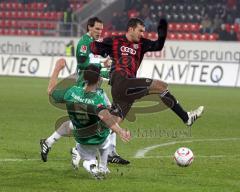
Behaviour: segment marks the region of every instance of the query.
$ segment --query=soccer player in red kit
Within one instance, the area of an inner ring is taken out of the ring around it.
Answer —
[[[190,112],[185,111],[168,89],[168,84],[164,81],[146,78],[137,78],[136,75],[138,69],[146,52],[157,51],[162,50],[167,36],[168,24],[165,19],[161,19],[157,28],[158,38],[156,41],[152,41],[143,37],[145,30],[144,22],[138,18],[132,18],[128,21],[126,34],[122,36],[117,36],[106,38],[101,42],[94,41],[91,45],[91,51],[95,54],[105,56],[109,55],[113,60],[111,68],[110,77],[111,92],[113,100],[113,107],[112,114],[114,114],[118,123],[123,120],[131,108],[131,107],[135,100],[150,94],[159,94],[160,98],[166,106],[168,106],[186,125],[191,126],[195,121],[198,118],[202,115],[204,109],[203,105]]]

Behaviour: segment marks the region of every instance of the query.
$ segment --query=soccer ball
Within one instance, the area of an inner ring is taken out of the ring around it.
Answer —
[[[182,167],[186,167],[190,165],[193,162],[194,158],[193,152],[188,148],[184,147],[180,147],[182,148],[177,149],[174,155],[174,159],[177,164],[178,165]]]

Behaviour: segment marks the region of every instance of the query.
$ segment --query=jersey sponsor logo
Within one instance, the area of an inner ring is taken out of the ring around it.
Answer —
[[[121,46],[120,51],[121,49],[122,54],[126,55],[124,54],[126,53],[130,53],[132,55],[136,55],[136,50],[125,46]]]
[[[83,98],[79,96],[74,93],[72,93],[71,96],[72,98],[78,101],[83,103],[90,104],[94,105],[94,101],[91,99],[87,98]]]
[[[137,44],[133,44],[133,48],[136,49],[140,48],[139,47],[139,45]]]
[[[82,45],[80,51],[80,52],[85,53],[87,52],[87,46],[86,45]]]

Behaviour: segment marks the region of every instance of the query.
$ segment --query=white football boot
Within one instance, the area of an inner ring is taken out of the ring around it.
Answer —
[[[75,147],[71,149],[70,152],[72,156],[72,165],[74,169],[78,169],[79,168],[79,164],[81,159],[81,157],[79,153]]]
[[[187,111],[188,115],[188,119],[189,118],[187,122],[186,123],[187,126],[191,126],[200,116],[201,118],[201,114],[202,115],[204,110],[204,106],[201,106],[199,107],[195,110],[188,112]]]
[[[86,171],[90,173],[94,179],[101,180],[103,179],[102,175],[99,170],[97,164],[98,166],[98,164],[97,160],[84,160],[83,163],[83,167],[84,167]]]

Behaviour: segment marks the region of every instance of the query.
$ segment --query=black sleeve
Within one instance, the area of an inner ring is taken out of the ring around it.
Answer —
[[[163,47],[165,42],[165,39],[162,39],[162,38],[155,41],[152,41],[148,39],[143,38],[142,40],[143,44],[143,53],[145,53],[151,51],[158,51],[162,50]]]
[[[167,22],[165,19],[161,19],[159,22],[158,29],[157,27],[158,35],[158,39],[156,41],[152,41],[148,39],[143,38],[142,40],[143,46],[143,53],[145,53],[149,51],[158,51],[162,50],[163,47],[167,36],[168,23]]]
[[[96,41],[92,42],[90,46],[91,52],[96,55],[100,55],[104,57],[109,56],[107,55],[111,55],[112,49],[112,42],[113,42],[112,38],[104,38],[102,42]]]

